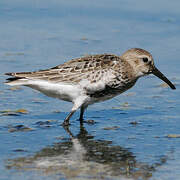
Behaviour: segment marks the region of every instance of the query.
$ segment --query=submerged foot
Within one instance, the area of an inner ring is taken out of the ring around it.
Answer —
[[[83,125],[84,119],[80,117],[79,119],[80,123],[80,125]]]
[[[61,125],[64,127],[66,127],[70,125],[69,121],[67,121],[65,120]]]

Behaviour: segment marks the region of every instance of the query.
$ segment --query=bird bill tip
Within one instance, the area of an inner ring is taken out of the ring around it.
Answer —
[[[153,74],[165,82],[169,85],[171,89],[175,90],[177,88],[173,85],[175,84],[173,84],[160,72],[157,68],[153,68],[155,69],[152,71]]]

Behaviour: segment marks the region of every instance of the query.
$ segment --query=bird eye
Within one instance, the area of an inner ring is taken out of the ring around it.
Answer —
[[[146,57],[145,57],[141,59],[144,61],[142,62],[147,63],[148,62],[148,58]]]

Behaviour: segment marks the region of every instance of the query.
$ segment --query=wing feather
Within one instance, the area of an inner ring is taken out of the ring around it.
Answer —
[[[106,75],[107,77],[107,72],[110,72],[110,70],[113,72],[114,67],[112,67],[117,65],[117,62],[121,60],[119,56],[117,56],[109,54],[103,54],[101,55],[96,55],[88,56],[81,58],[74,59],[63,64],[57,66],[50,69],[43,70],[31,72],[6,73],[6,75],[13,76],[12,78],[9,78],[9,81],[15,81],[20,79],[43,80],[44,80],[56,83],[62,82],[69,83],[73,84],[73,83],[77,84],[78,83],[83,79],[87,80],[91,83],[97,83],[97,81],[101,81]]]

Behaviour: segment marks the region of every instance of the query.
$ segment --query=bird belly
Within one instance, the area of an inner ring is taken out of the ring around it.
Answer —
[[[90,104],[91,104],[104,101],[111,99],[116,96],[117,96],[123,92],[116,92],[116,93],[102,94],[99,93],[95,95],[95,94],[90,96]]]
[[[75,99],[83,94],[83,90],[78,87],[80,86],[70,84],[58,83],[52,83],[44,81],[32,81],[34,82],[29,82],[26,86],[30,87],[37,90],[50,97],[57,98],[66,101],[73,102]]]
[[[122,93],[126,91],[131,88],[134,84],[135,83],[130,83],[128,84],[127,84],[123,86],[119,86],[118,88],[114,88],[106,85],[105,89],[100,91],[92,92],[94,93],[90,93],[87,95],[91,98],[91,102],[94,103],[103,101],[108,100],[116,96],[117,96]]]

